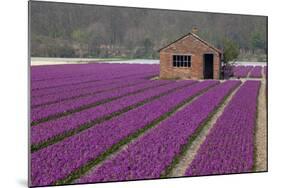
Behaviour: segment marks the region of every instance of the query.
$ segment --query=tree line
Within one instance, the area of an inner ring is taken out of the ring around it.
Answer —
[[[158,49],[164,46],[191,31],[193,27],[197,27],[199,36],[217,47],[221,49],[232,47],[241,54],[265,54],[267,50],[267,18],[263,16],[256,16],[225,14],[165,10],[132,8],[71,4],[60,3],[40,2],[32,1],[31,4],[30,24],[31,28],[31,56],[42,57],[89,57],[102,58],[113,57],[136,58],[159,58]]]

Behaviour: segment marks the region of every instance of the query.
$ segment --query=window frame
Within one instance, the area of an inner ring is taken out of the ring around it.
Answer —
[[[175,68],[183,68],[188,69],[186,68],[191,68],[192,64],[192,54],[172,54],[172,67]]]

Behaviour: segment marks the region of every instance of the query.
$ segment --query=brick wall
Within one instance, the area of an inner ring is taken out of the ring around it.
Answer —
[[[204,78],[203,71],[204,63],[204,59],[203,55],[206,53],[211,53],[214,55],[213,70],[214,70],[213,75],[214,79],[220,79],[220,57],[218,52],[212,48],[203,43],[199,40],[191,35],[190,35],[176,42],[165,48],[160,51],[160,79],[202,79]],[[173,67],[173,55],[191,55],[191,67]]]

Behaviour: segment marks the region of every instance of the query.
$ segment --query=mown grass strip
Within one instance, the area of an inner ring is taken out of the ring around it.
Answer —
[[[169,90],[165,92],[155,96],[148,98],[133,105],[131,105],[120,110],[112,113],[108,115],[106,115],[91,121],[87,123],[83,124],[77,128],[58,135],[40,143],[31,145],[31,151],[32,153],[37,151],[48,146],[56,143],[63,140],[64,139],[74,135],[87,129],[94,126],[95,125],[111,119],[113,118],[129,111],[157,99],[163,96],[176,91],[185,87],[188,86],[188,87],[197,83],[198,82],[195,82],[190,84],[178,87],[179,88]]]
[[[143,128],[140,129],[136,132],[130,135],[124,139],[115,144],[110,148],[96,158],[86,163],[86,164],[79,168],[75,170],[70,174],[66,177],[53,183],[53,185],[57,185],[70,184],[75,180],[78,179],[85,174],[95,166],[106,159],[109,156],[116,152],[124,146],[134,140],[148,131],[152,128],[156,126],[161,122],[168,118],[172,115],[180,108],[205,92],[218,84],[215,84],[206,88],[200,92],[189,98],[176,106],[168,112],[164,114],[147,125]]]
[[[188,150],[191,146],[197,137],[212,118],[218,111],[220,107],[235,90],[237,88],[242,85],[241,84],[241,83],[236,86],[237,87],[232,88],[229,92],[218,105],[216,109],[209,114],[208,116],[195,131],[190,137],[187,142],[186,144],[181,147],[181,152],[177,155],[176,155],[171,163],[163,172],[160,177],[160,178],[164,178],[168,177],[168,176],[176,165],[179,163],[183,155],[184,157],[188,151]]]
[[[155,86],[151,86],[137,90],[133,92],[130,92],[124,95],[113,97],[105,99],[92,103],[80,106],[80,107],[73,109],[64,111],[64,112],[59,113],[48,116],[35,121],[31,122],[31,126],[37,126],[41,123],[52,120],[57,119],[61,117],[69,115],[73,113],[82,111],[86,109],[90,108],[106,103],[110,102],[114,100],[122,98],[128,96],[136,94],[152,88],[159,87],[161,86],[171,84],[169,83],[165,83]]]

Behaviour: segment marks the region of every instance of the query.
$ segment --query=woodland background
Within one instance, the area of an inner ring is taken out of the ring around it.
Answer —
[[[207,13],[184,11],[149,9],[131,8],[72,4],[41,2],[31,1],[30,18],[31,44],[31,57],[68,57],[91,58],[133,58],[156,59],[159,57],[158,50],[162,47],[191,31],[194,26],[198,29],[197,35],[221,49],[231,46],[237,49],[239,53],[238,60],[251,61],[267,61],[267,17],[263,16],[256,16],[227,14]]]

